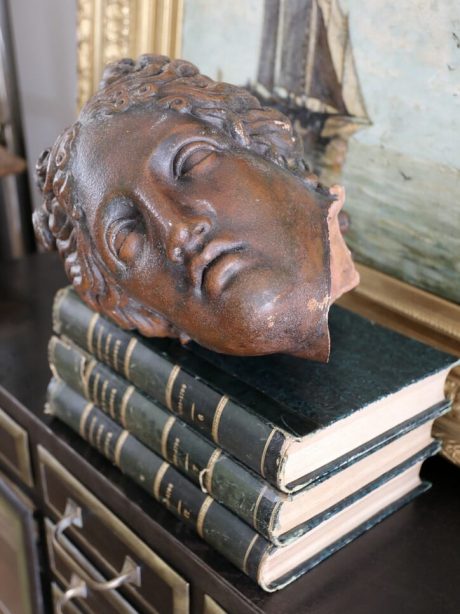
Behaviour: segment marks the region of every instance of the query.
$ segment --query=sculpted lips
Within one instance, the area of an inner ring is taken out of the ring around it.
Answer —
[[[241,256],[244,245],[240,242],[225,240],[213,240],[199,254],[193,257],[190,263],[190,273],[193,285],[197,289],[205,288],[206,292],[212,297],[217,297],[224,289],[226,285],[234,275],[248,264]]]

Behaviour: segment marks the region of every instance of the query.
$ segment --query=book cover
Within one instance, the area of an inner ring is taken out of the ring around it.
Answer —
[[[252,358],[240,358],[216,354],[194,344],[185,349],[175,340],[146,339],[122,329],[85,306],[70,287],[57,294],[53,314],[55,332],[69,338],[121,374],[138,388],[163,404],[171,411],[279,489],[289,492],[301,488],[326,472],[339,470],[376,445],[382,432],[377,430],[351,449],[347,449],[348,438],[338,436],[330,459],[317,466],[301,465],[299,477],[286,476],[286,469],[292,444],[307,439],[364,410],[369,406],[385,402],[431,378],[438,377],[436,391],[431,393],[426,405],[412,409],[413,415],[443,400],[442,387],[446,372],[456,361],[453,357],[379,326],[338,307],[331,309],[330,324],[333,349],[330,364],[320,364],[281,355]],[[408,419],[402,407],[395,415],[385,433]]]

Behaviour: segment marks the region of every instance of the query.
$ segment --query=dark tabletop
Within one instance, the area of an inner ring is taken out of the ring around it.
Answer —
[[[47,364],[46,347],[51,331],[51,303],[55,291],[66,284],[62,266],[55,255],[35,255],[25,260],[0,264],[0,385],[38,417],[41,422],[48,423],[57,436],[109,479],[118,495],[138,504],[145,514],[150,515],[196,554],[196,560],[214,569],[222,579],[262,611],[279,614],[302,612],[317,614],[388,614],[458,614],[460,610],[460,470],[438,456],[424,463],[422,475],[433,483],[432,489],[353,542],[285,589],[273,594],[265,593],[210,548],[191,531],[123,476],[104,459],[65,427],[42,415],[45,393],[50,374]]]

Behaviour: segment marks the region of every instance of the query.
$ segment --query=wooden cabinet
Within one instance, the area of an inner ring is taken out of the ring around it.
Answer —
[[[424,477],[433,480],[433,489],[281,591],[271,594],[265,593],[158,503],[65,426],[43,412],[49,373],[46,348],[51,332],[51,302],[56,290],[66,284],[61,264],[54,255],[40,255],[0,266],[0,490],[10,492],[21,502],[19,516],[28,536],[26,576],[34,601],[11,614],[47,614],[54,611],[70,588],[78,595],[61,607],[64,614],[127,612],[149,613],[232,614],[266,613],[271,614],[310,613],[385,614],[390,611],[412,614],[459,614],[458,574],[460,570],[460,471],[440,458],[431,459],[424,467]],[[0,521],[0,569],[10,569],[10,558],[1,544],[2,526]],[[8,530],[2,529],[9,542],[18,545],[22,539]],[[3,582],[0,572],[0,601],[11,584]],[[116,582],[127,575],[130,581]]]

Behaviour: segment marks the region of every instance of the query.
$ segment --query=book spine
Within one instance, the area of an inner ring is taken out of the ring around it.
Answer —
[[[231,510],[270,541],[274,539],[273,534],[280,506],[287,497],[277,491],[177,418],[141,393],[121,377],[70,342],[54,337],[50,338],[48,356],[51,369],[55,378],[60,379],[103,411],[145,445],[182,472],[211,496]]]
[[[242,571],[257,581],[259,564],[263,556],[273,548],[271,544],[237,517],[198,488],[169,464],[155,454],[105,414],[61,381],[52,378],[48,388],[46,412],[59,418],[114,464],[125,474],[156,499],[177,517],[194,528],[200,536]]]
[[[216,445],[225,450],[276,487],[283,489],[279,469],[282,465],[283,455],[287,442],[285,433],[243,407],[233,399],[213,388],[209,383],[195,377],[163,355],[156,352],[137,336],[121,329],[116,325],[87,307],[71,287],[61,290],[56,296],[53,309],[53,328],[56,333],[69,338],[150,396],[164,405],[170,411],[202,433]]]

